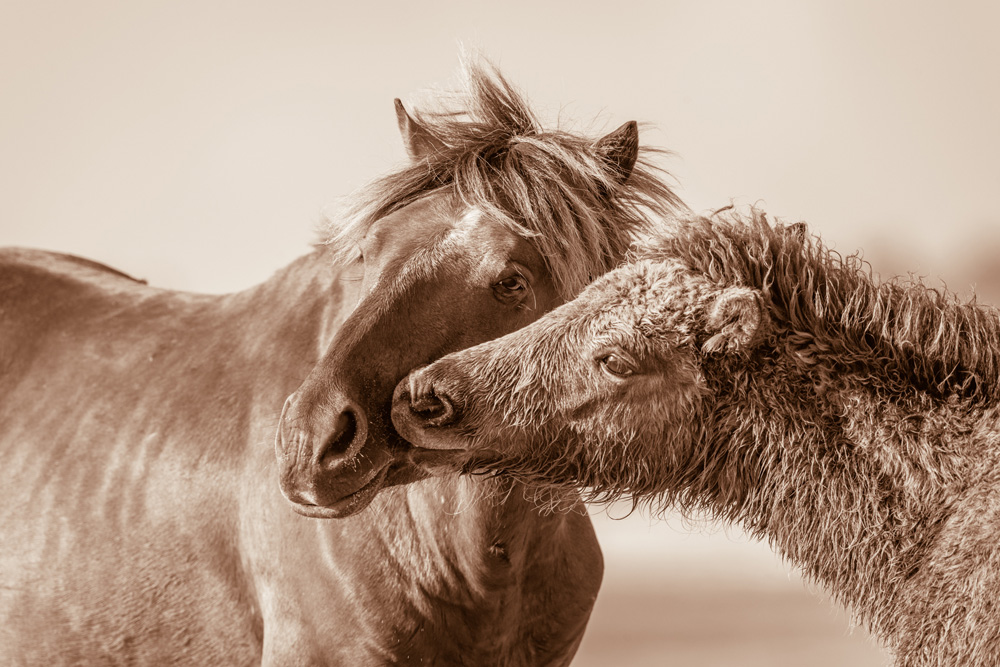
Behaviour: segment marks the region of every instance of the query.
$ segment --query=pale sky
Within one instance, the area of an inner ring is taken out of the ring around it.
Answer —
[[[492,3],[450,2],[398,3],[111,2],[91,1],[0,4],[0,243],[57,249],[96,258],[167,287],[226,292],[252,285],[307,249],[325,206],[403,160],[391,99],[415,100],[427,86],[449,84],[457,68],[459,43],[485,51],[534,102],[544,118],[599,132],[633,118],[646,123],[641,140],[676,152],[668,164],[686,201],[697,210],[754,202],[781,218],[806,221],[836,249],[849,253],[862,246],[878,268],[943,276],[958,290],[975,280],[1000,247],[1000,219],[994,197],[1000,180],[1000,5],[966,4],[803,2]]]

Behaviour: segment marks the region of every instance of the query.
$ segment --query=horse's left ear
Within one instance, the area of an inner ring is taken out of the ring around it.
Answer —
[[[706,329],[710,336],[702,347],[703,352],[709,354],[719,352],[735,352],[748,349],[761,337],[769,319],[763,303],[762,295],[756,290],[743,287],[730,287],[722,290],[708,308],[706,323]]]
[[[403,139],[407,153],[411,160],[419,160],[429,155],[442,151],[446,146],[426,128],[408,114],[400,99],[396,98],[394,102],[397,118],[398,126]]]
[[[614,180],[621,184],[627,180],[632,172],[638,156],[639,142],[637,125],[636,121],[630,121],[598,140],[595,145],[595,149],[608,165]]]

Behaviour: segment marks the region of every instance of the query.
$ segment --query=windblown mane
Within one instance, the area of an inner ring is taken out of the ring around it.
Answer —
[[[648,228],[650,221],[684,206],[663,180],[664,172],[643,157],[657,151],[640,148],[640,159],[623,185],[617,181],[607,161],[595,149],[595,139],[557,130],[544,130],[522,96],[491,65],[474,62],[464,65],[466,90],[446,97],[450,103],[439,109],[417,111],[416,118],[444,145],[441,150],[374,181],[357,194],[343,228],[329,221],[322,243],[331,243],[349,253],[373,222],[427,195],[450,188],[467,203],[505,222],[512,230],[533,242],[544,258],[563,298],[575,296],[590,280],[614,267],[623,257],[636,234]]]
[[[881,368],[895,389],[908,384],[939,396],[956,395],[980,401],[994,401],[1000,398],[1000,310],[972,302],[965,303],[947,291],[928,288],[919,282],[898,279],[877,283],[868,265],[855,255],[844,257],[826,248],[816,236],[808,234],[804,224],[769,223],[764,213],[755,210],[748,218],[728,210],[709,217],[696,217],[678,223],[676,232],[650,242],[640,253],[644,256],[669,256],[721,284],[736,284],[760,289],[771,305],[771,318],[800,342],[812,346],[827,359],[842,365]]]

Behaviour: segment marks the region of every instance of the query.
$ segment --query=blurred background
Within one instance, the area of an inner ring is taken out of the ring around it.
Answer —
[[[161,286],[211,292],[238,290],[260,281],[307,249],[323,213],[341,197],[404,160],[392,107],[393,96],[413,101],[421,90],[453,81],[460,42],[491,57],[533,101],[544,120],[597,134],[633,118],[644,122],[642,141],[675,151],[663,164],[673,173],[680,195],[697,211],[752,203],[787,221],[806,220],[838,252],[862,252],[881,275],[913,272],[933,284],[1000,305],[1000,220],[995,199],[1000,177],[1000,6],[995,3],[849,2],[502,2],[184,2],[2,0],[0,4],[0,243],[57,249],[97,259]],[[594,509],[607,564],[606,581],[575,665],[880,665],[886,657],[838,608],[762,545],[732,528],[644,517]]]

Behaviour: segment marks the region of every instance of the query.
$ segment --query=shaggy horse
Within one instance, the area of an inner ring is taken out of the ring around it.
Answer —
[[[411,117],[397,101],[398,120],[410,154],[410,164],[369,186],[348,223],[330,229],[327,240],[258,287],[226,296],[193,295],[154,288],[93,262],[54,253],[6,249],[0,263],[0,664],[473,664],[568,664],[580,640],[601,580],[602,558],[586,514],[542,515],[504,480],[432,475],[461,468],[463,457],[411,447],[393,431],[389,418],[393,388],[413,367],[524,326],[620,261],[648,209],[667,210],[679,203],[640,159],[634,122],[598,140],[541,128],[522,98],[495,72],[478,65],[469,70],[469,91],[451,107]]]
[[[1000,313],[912,283],[875,283],[860,261],[830,252],[801,225],[771,225],[758,213],[749,222],[730,214],[690,221],[639,251],[636,260],[598,279],[576,299],[516,333],[445,357],[412,375],[397,388],[393,419],[400,433],[419,446],[476,451],[483,463],[537,487],[579,485],[596,501],[620,497],[711,512],[761,536],[849,607],[894,654],[898,665],[996,665],[1000,649]]]

